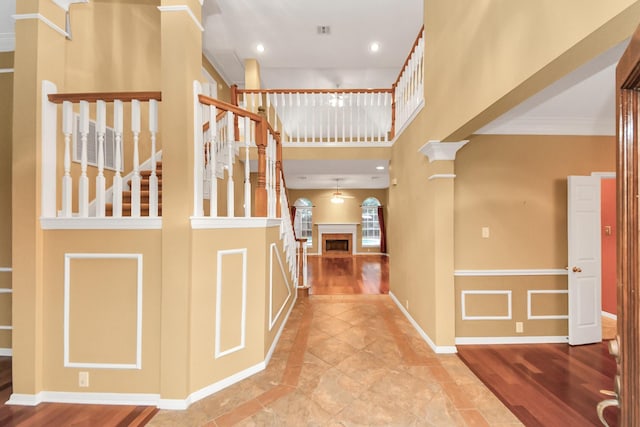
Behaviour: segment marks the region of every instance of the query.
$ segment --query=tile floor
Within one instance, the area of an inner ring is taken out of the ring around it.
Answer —
[[[149,426],[375,426],[522,426],[518,420],[471,372],[456,355],[435,355],[387,295],[362,295],[358,296],[314,296],[298,299],[267,369],[214,395],[195,403],[187,411],[161,411],[150,421]]]

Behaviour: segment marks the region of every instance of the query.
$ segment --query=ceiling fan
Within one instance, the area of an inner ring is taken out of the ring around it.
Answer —
[[[344,199],[351,198],[353,198],[353,196],[347,196],[342,194],[339,189],[339,183],[340,179],[336,177],[336,190],[331,196],[331,203],[337,204],[341,204],[344,203]]]

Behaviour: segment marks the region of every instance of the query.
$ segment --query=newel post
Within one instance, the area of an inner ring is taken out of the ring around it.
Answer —
[[[263,117],[261,121],[256,122],[255,135],[258,157],[258,168],[257,185],[254,197],[255,215],[257,217],[267,217],[267,202],[266,179],[266,147],[268,138],[267,137],[267,126],[266,119]]]
[[[276,217],[281,219],[281,201],[280,197],[282,189],[284,186],[282,182],[282,149],[280,132],[275,132],[276,148],[276,199]]]

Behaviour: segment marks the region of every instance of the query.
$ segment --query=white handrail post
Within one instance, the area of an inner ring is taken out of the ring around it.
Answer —
[[[250,133],[251,119],[247,117],[244,119],[245,139],[245,171],[244,194],[244,203],[245,217],[251,217],[252,200],[251,193],[250,170],[249,156],[250,142],[249,137]]]
[[[140,199],[140,188],[141,182],[140,182],[139,159],[139,144],[140,122],[140,102],[137,100],[131,100],[131,128],[133,135],[133,175],[131,179],[131,217],[139,217],[141,212]]]
[[[81,148],[81,175],[79,181],[79,217],[88,217],[89,195],[89,183],[87,175],[87,144],[89,129],[89,103],[86,101],[80,101],[80,126]]]
[[[71,162],[70,143],[73,130],[73,104],[69,101],[63,101],[63,119],[64,149],[64,175],[62,179],[62,209],[61,216],[67,218],[72,216],[72,178],[70,174]]]
[[[209,217],[218,217],[217,194],[217,177],[216,173],[217,161],[217,141],[218,137],[216,115],[217,117],[217,110],[215,106],[209,106],[209,121],[210,125],[209,130],[210,139],[208,153],[208,169],[209,177],[208,175],[209,183]]]
[[[156,171],[157,167],[156,154],[156,137],[158,130],[158,101],[153,99],[149,101],[149,128],[151,139],[151,173],[149,179],[149,217],[157,217],[159,210],[159,198],[158,179]]]
[[[98,100],[96,104],[96,128],[98,151],[97,155],[98,159],[98,174],[96,178],[96,217],[105,217],[106,193],[106,185],[104,173],[104,145],[106,130],[106,101]]]
[[[123,162],[122,155],[123,114],[123,102],[120,100],[114,100],[114,124],[116,152],[115,153],[115,174],[113,180],[112,217],[122,217],[122,196],[123,186],[121,172]]]
[[[234,114],[230,112],[227,115],[227,132],[228,166],[227,193],[227,217],[235,217],[235,201],[233,171],[233,166],[235,153],[233,133],[234,133]]]

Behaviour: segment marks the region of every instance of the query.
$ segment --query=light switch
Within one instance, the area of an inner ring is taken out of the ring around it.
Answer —
[[[609,225],[608,225],[604,227],[605,229],[605,235],[610,236],[612,233],[612,227]]]
[[[482,227],[482,238],[489,238],[490,234],[490,232],[489,227]]]

